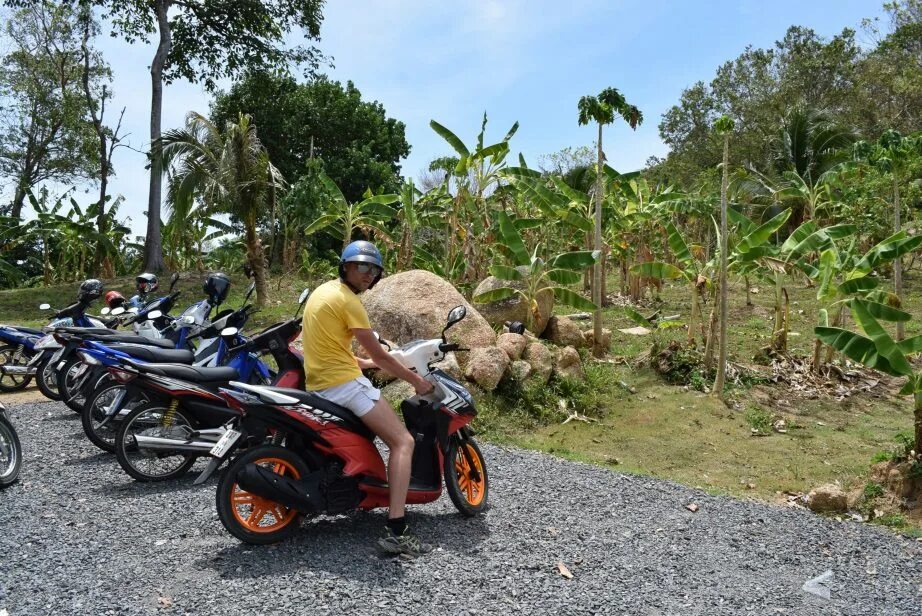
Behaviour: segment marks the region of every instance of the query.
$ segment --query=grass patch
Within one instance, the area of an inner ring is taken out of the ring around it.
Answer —
[[[772,414],[761,408],[753,406],[746,413],[746,420],[754,434],[763,435],[767,435],[771,434],[772,426]]]

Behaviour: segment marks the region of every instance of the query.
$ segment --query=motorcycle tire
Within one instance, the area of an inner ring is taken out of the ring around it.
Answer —
[[[0,417],[0,488],[4,488],[13,484],[18,480],[20,473],[22,461],[22,449],[20,440],[14,426],[4,417]]]
[[[460,513],[469,517],[475,516],[486,510],[489,490],[489,480],[485,461],[478,445],[473,439],[462,440],[458,438],[452,438],[444,462],[444,473],[447,492],[451,500]],[[467,449],[466,456],[462,447]]]
[[[247,451],[235,459],[220,477],[216,492],[216,507],[219,518],[227,531],[240,540],[248,544],[263,545],[284,541],[298,531],[303,514],[299,512],[242,490],[236,483],[237,474],[248,464],[271,465],[275,472],[298,479],[307,475],[310,471],[306,463],[294,452],[279,446],[265,445]]]
[[[191,469],[199,455],[182,452],[161,451],[156,453],[139,449],[134,436],[148,430],[164,429],[163,421],[168,412],[167,406],[159,402],[149,402],[139,406],[130,412],[122,421],[115,439],[115,451],[118,462],[128,475],[140,482],[151,482],[171,480],[184,475]],[[175,408],[171,427],[184,425],[193,430],[197,428],[195,420],[180,408]]]
[[[64,366],[56,371],[57,389],[61,400],[73,411],[78,414],[82,413],[86,401],[86,397],[82,392],[76,391],[72,391],[75,384],[75,380],[74,373],[83,362],[79,357],[71,357],[65,361]]]
[[[0,348],[0,365],[26,366],[31,357],[24,350],[20,351],[19,345],[2,345]],[[32,376],[4,375],[0,375],[0,392],[12,392],[24,389],[32,381]],[[17,352],[20,353],[17,359]]]
[[[49,365],[50,358],[41,361],[37,367],[36,376],[36,384],[38,388],[45,397],[53,401],[60,401],[60,396],[57,389],[57,380],[55,370]]]
[[[95,392],[90,396],[81,414],[81,421],[85,434],[92,443],[104,451],[111,453],[116,451],[115,443],[118,431],[123,419],[126,415],[125,410],[130,411],[148,401],[127,401],[119,415],[111,419],[104,425],[100,425],[105,416],[105,409],[114,399],[116,393],[125,386],[110,380],[102,382]]]

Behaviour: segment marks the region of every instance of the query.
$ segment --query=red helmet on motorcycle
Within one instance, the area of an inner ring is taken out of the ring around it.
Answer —
[[[112,290],[106,293],[104,297],[105,304],[111,309],[122,306],[125,301],[125,297],[117,291]]]

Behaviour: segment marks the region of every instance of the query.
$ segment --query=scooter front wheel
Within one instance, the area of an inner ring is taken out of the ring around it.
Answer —
[[[17,432],[11,423],[4,417],[0,415],[0,488],[4,488],[14,483],[18,480],[20,472],[22,460],[22,447]]]
[[[456,508],[464,515],[470,517],[477,515],[486,510],[489,490],[489,482],[486,464],[478,445],[474,440],[469,438],[464,440],[456,437],[451,439],[444,463],[444,473],[447,492]]]
[[[57,386],[57,377],[55,367],[50,365],[50,358],[41,361],[37,367],[36,378],[36,384],[38,388],[44,396],[53,401],[60,401],[60,396]]]
[[[295,453],[282,447],[266,445],[251,449],[237,458],[221,476],[216,492],[216,507],[219,519],[230,533],[245,543],[263,545],[279,542],[297,532],[302,514],[293,509],[243,490],[236,482],[238,474],[249,464],[256,464],[284,476],[299,479],[310,472],[304,461]]]

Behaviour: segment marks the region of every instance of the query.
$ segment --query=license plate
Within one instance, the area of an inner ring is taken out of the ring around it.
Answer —
[[[241,437],[242,433],[232,429],[228,429],[210,451],[210,455],[219,458],[223,457],[237,441]]]
[[[60,348],[54,353],[49,361],[53,364],[58,361],[63,354],[65,349],[64,348]]]

